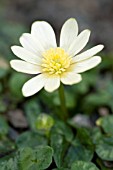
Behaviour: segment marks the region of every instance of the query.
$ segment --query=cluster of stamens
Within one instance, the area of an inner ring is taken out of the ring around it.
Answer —
[[[67,70],[70,66],[72,58],[71,60],[71,58],[62,48],[58,47],[59,48],[52,48],[43,53],[42,66],[41,64],[42,68],[42,71],[50,74],[50,75],[54,74],[56,75],[60,75],[64,72],[67,71]]]

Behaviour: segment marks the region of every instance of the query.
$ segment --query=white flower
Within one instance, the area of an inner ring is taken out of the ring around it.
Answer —
[[[23,60],[12,60],[10,63],[12,68],[19,72],[31,74],[36,74],[36,76],[25,83],[22,89],[23,95],[27,97],[32,95],[36,93],[44,87],[45,91],[51,92],[59,88],[61,82],[66,85],[70,85],[78,83],[83,79],[79,73],[84,72],[98,65],[101,61],[101,56],[95,56],[95,54],[99,52],[103,49],[104,45],[98,45],[80,54],[78,54],[86,45],[89,40],[90,35],[90,31],[86,29],[78,35],[78,25],[75,19],[71,18],[66,21],[63,26],[61,30],[60,39],[60,44],[58,48],[56,41],[55,34],[52,28],[47,22],[43,21],[37,21],[32,24],[31,30],[31,34],[25,33],[20,37],[20,42],[23,47],[17,46],[12,46],[11,48],[14,54]]]

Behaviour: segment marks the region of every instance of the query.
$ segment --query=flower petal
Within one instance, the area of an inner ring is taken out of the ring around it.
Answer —
[[[53,29],[50,24],[44,21],[37,21],[33,23],[31,29],[31,35],[33,35],[41,45],[46,50],[50,48],[55,48],[57,47],[55,34]]]
[[[72,43],[77,36],[78,32],[78,26],[77,21],[73,18],[71,18],[67,20],[64,24],[61,30],[60,39],[60,47],[65,49],[66,50],[70,47]]]
[[[73,62],[77,62],[85,60],[93,56],[102,50],[104,47],[103,45],[98,45],[94,47],[78,55],[73,58]]]
[[[58,77],[48,77],[47,81],[44,88],[45,88],[45,90],[49,92],[53,92],[55,90],[59,88],[60,84],[60,78]]]
[[[21,72],[31,74],[37,74],[41,72],[41,70],[40,66],[32,64],[29,63],[21,60],[11,60],[10,63],[12,68],[19,72]]]
[[[74,72],[77,73],[81,73],[93,68],[94,67],[98,65],[101,61],[101,57],[99,56],[95,56],[91,58],[90,59],[79,62],[74,64],[75,65]]]
[[[90,35],[90,30],[85,30],[83,31],[79,34],[77,38],[75,38],[75,39],[72,43],[70,47],[69,45],[69,49],[68,47],[67,52],[71,55],[69,56],[73,56],[80,52],[86,45],[88,43]]]
[[[22,47],[18,46],[12,46],[11,48],[14,54],[23,60],[24,60],[33,64],[41,65],[40,64],[41,60],[40,57],[39,57],[31,52],[27,50]]]
[[[40,42],[39,44],[38,42],[32,35],[28,33],[26,33],[22,34],[22,36],[20,38],[20,42],[21,44],[26,50],[31,51],[31,52],[37,54],[35,55],[41,56],[41,55],[44,50],[45,49],[41,46]]]
[[[46,78],[47,77],[43,76],[43,74],[41,74],[31,79],[25,83],[22,89],[22,92],[25,97],[27,97],[33,95],[39,91],[43,88],[46,82]]]
[[[70,85],[78,83],[82,80],[82,78],[80,74],[77,74],[73,72],[68,72],[64,74],[63,74],[61,78],[61,81],[63,84]]]

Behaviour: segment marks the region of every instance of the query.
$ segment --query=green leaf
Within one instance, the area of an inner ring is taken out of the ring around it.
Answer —
[[[8,134],[9,128],[9,127],[4,117],[0,115],[0,136],[2,136]]]
[[[96,146],[96,152],[99,157],[103,160],[109,161],[113,161],[113,136],[111,137],[104,137],[100,139],[102,140],[99,140]]]
[[[65,123],[60,121],[56,121],[54,126],[53,127],[51,131],[51,146],[53,147],[54,151],[54,159],[57,166],[57,167],[61,168],[62,164],[63,164],[63,160],[69,146],[69,143],[72,141],[73,137],[73,133],[70,127],[65,124]]]
[[[59,96],[57,91],[53,92],[54,93],[49,93],[49,95],[46,91],[42,91],[41,94],[41,96],[40,96],[42,100],[47,106],[51,108],[55,106],[60,106],[60,101]],[[75,100],[74,99],[75,95],[74,97],[73,92],[70,93],[70,91],[65,91],[66,103],[66,107],[71,108],[73,108],[76,104]]]
[[[9,85],[10,91],[14,98],[15,96],[16,100],[19,100],[23,98],[22,91],[22,87],[27,80],[28,80],[28,76],[24,74],[15,72],[16,73],[13,73],[9,81]]]
[[[105,91],[100,91],[97,93],[91,93],[88,95],[87,96],[84,101],[85,108],[86,107],[90,107],[88,108],[92,107],[96,107],[94,106],[98,107],[96,106],[106,105],[110,99],[110,95],[104,90]]]
[[[63,163],[63,159],[68,147],[68,144],[62,135],[58,134],[57,134],[53,132],[51,135],[51,147],[53,148],[54,152],[54,160],[57,166],[57,167],[61,168],[61,167]]]
[[[49,93],[43,90],[42,90],[40,94],[39,95],[39,96],[41,100],[41,102],[42,100],[44,104],[50,108],[53,108],[54,106],[54,99],[57,94],[58,96],[58,92],[56,91],[52,92],[54,93]]]
[[[77,161],[73,163],[71,169],[72,170],[99,170],[96,166],[96,165],[91,162]]]
[[[51,147],[47,146],[39,146],[34,149],[30,148],[31,147],[20,148],[16,154],[16,155],[9,159],[5,161],[1,162],[0,163],[0,170],[43,170],[49,167],[52,161],[52,159],[53,151]]]
[[[64,136],[67,141],[72,141],[72,140],[74,136],[72,130],[68,125],[61,121],[56,121],[55,124],[52,129],[53,132]]]
[[[30,131],[28,131],[23,133],[17,138],[16,142],[17,146],[21,148],[22,147],[32,147],[33,148],[40,145],[47,145],[47,139],[46,138],[42,136],[37,133]]]
[[[34,130],[36,130],[35,122],[38,116],[41,112],[41,108],[38,100],[36,99],[38,98],[33,98],[29,100],[25,103],[24,107],[25,111],[28,121],[29,124],[31,129]]]
[[[64,167],[68,167],[70,168],[73,162],[76,161],[80,160],[85,161],[91,161],[93,157],[93,150],[88,148],[85,146],[79,143],[81,142],[75,139],[71,144],[71,146],[70,146],[64,159]]]
[[[33,151],[31,148],[27,147],[25,148],[21,148],[18,152],[18,156],[19,154],[18,159],[18,165],[20,169],[25,170],[30,170],[30,167],[34,164],[33,159],[34,158]]]
[[[2,83],[0,81],[0,95],[2,93],[3,87]]]
[[[51,169],[54,170],[70,170],[66,168],[54,168],[56,169]]]
[[[0,96],[0,113],[4,113],[7,109],[7,105],[4,100],[4,96]]]
[[[18,159],[14,158],[15,159],[11,158],[7,161],[5,161],[0,164],[0,170],[18,170],[17,164],[17,160]]]
[[[9,152],[11,150],[15,149],[15,145],[11,140],[4,136],[1,138],[0,139],[0,153],[4,155],[4,153]]]
[[[38,146],[40,147],[36,147],[33,151],[32,149],[27,147],[28,148],[21,148],[21,150],[19,152],[19,158],[18,165],[19,163],[19,168],[23,170],[43,170],[49,167],[52,161],[52,159],[53,151],[51,147],[47,146]]]
[[[2,8],[0,4],[0,22],[1,20],[0,29],[0,38],[1,36],[0,43],[0,52],[1,56],[10,60],[13,58],[14,60],[14,54],[11,53],[11,49],[10,51],[9,48],[12,44],[17,44],[18,42],[18,40],[22,33],[26,31],[25,26],[25,24],[23,24],[23,25],[18,22],[18,21],[13,22],[10,20],[9,22],[9,19],[4,19],[6,18],[1,17],[1,10],[3,10],[4,12],[3,11],[3,16],[4,14],[5,11],[4,11],[3,6]],[[5,9],[6,11],[6,8]]]
[[[97,74],[98,70],[96,68],[95,70],[91,70],[87,72],[82,74],[83,80],[83,81],[78,84],[77,83],[74,92],[75,90],[75,95],[76,93],[80,95],[80,94],[84,94],[88,92],[91,86],[94,85],[97,80]],[[72,88],[74,88],[73,86]]]
[[[94,146],[91,138],[90,129],[83,128],[79,128],[78,127],[77,132],[76,138],[78,138],[81,144],[82,144],[93,151],[94,150]]]
[[[8,70],[6,69],[0,68],[0,79],[4,78],[7,74],[8,72]]]
[[[105,132],[105,133],[112,134],[113,134],[113,115],[107,115],[109,116],[102,117],[97,120],[96,123],[98,126],[102,127]]]
[[[93,142],[93,144],[98,144],[98,141],[102,138],[103,134],[102,134],[100,129],[98,127],[94,127],[91,132],[91,138]]]

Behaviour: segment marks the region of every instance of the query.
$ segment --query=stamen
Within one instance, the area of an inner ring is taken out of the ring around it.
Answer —
[[[70,66],[72,58],[61,48],[57,47],[59,48],[52,48],[43,53],[43,57],[45,58],[42,59],[42,63],[43,62],[41,66],[42,66],[42,71],[47,73],[50,74],[60,75],[64,72],[67,71],[67,70]]]

